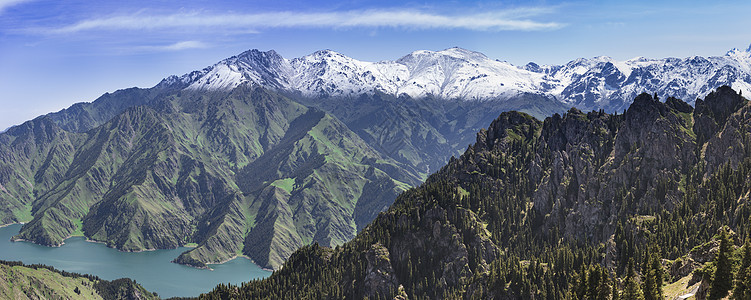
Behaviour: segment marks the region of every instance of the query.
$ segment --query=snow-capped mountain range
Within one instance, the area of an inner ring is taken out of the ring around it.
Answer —
[[[604,109],[610,111],[625,109],[634,97],[641,92],[656,93],[661,97],[674,96],[690,103],[723,84],[747,93],[751,92],[751,46],[745,50],[732,49],[725,56],[652,59],[640,57],[624,61],[618,61],[604,56],[587,59],[580,58],[563,65],[542,66],[532,63],[522,66],[515,66],[507,62],[492,59],[481,53],[459,48],[451,48],[440,51],[415,51],[395,61],[368,62],[360,61],[330,50],[322,50],[300,58],[287,59],[272,51],[250,50],[201,70],[180,76],[169,76],[160,85],[178,85],[186,89],[201,90],[229,89],[248,83],[309,97],[332,96],[349,96],[378,91],[396,96],[405,95],[415,98],[427,96],[468,101],[503,100],[522,93],[531,93],[549,96],[569,105],[584,109]]]

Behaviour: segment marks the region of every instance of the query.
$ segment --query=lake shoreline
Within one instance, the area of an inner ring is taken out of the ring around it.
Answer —
[[[0,225],[0,228],[4,228],[12,225],[23,225],[26,223],[24,222],[18,222],[16,223],[12,223]]]
[[[231,258],[225,260],[218,263],[207,263],[207,265],[221,265],[229,262],[236,259],[241,258],[247,259],[252,264],[257,266],[262,270],[270,272],[272,272],[275,270],[263,267],[262,267],[256,263],[253,259],[246,255],[242,254],[240,255],[236,255]],[[213,271],[213,268],[208,268]]]
[[[108,248],[116,250],[120,252],[129,253],[136,253],[149,252],[163,250],[172,250],[182,248],[196,248],[198,245],[193,245],[189,246],[185,245],[173,248],[157,249],[153,248],[137,250],[124,250],[112,247],[105,242],[90,239],[84,235],[69,235],[63,239],[63,242],[57,245],[46,245],[25,239],[15,239],[11,236],[10,242],[24,242],[46,247],[55,248],[59,248],[66,244],[65,241],[71,238],[80,237],[84,238],[85,242],[104,245]],[[257,264],[253,259],[246,255],[242,254],[243,255],[236,255],[226,260],[221,261],[217,263],[206,263],[207,267],[204,268],[178,263],[173,260],[171,262],[176,264],[190,267],[198,269],[203,269],[214,270],[207,265],[221,265],[241,257],[247,259],[251,263],[264,271],[271,272],[275,271],[275,270],[263,267]],[[0,228],[3,228],[14,225],[23,225],[27,223],[23,222],[19,222],[17,223],[12,223],[0,225]]]
[[[238,285],[255,279],[269,277],[272,272],[255,264],[252,260],[238,259],[225,260],[220,264],[211,264],[211,272],[170,262],[182,252],[192,249],[187,247],[180,247],[173,249],[133,252],[119,250],[115,248],[107,247],[104,243],[74,236],[65,240],[65,247],[50,247],[26,241],[18,243],[11,242],[10,238],[18,233],[22,225],[7,224],[0,229],[0,260],[21,261],[27,264],[41,264],[53,266],[57,269],[77,273],[94,275],[106,280],[112,280],[120,278],[131,278],[142,284],[147,290],[156,292],[164,298],[175,297],[194,297],[210,291],[221,283]]]

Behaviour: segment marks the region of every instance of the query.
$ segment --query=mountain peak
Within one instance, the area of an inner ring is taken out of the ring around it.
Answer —
[[[325,57],[345,57],[345,55],[329,49],[322,49],[324,50],[320,50],[316,51],[308,56],[320,58]]]
[[[751,57],[751,45],[749,45],[749,47],[745,49],[747,50],[743,50],[736,48],[734,48],[726,52],[726,56],[739,58],[738,57],[746,58]]]
[[[648,62],[652,60],[643,56],[638,56],[633,58],[632,58],[626,61],[629,62]]]
[[[167,77],[160,85],[174,88],[187,87],[200,90],[229,89],[248,83],[274,89],[294,92],[313,97],[321,95],[346,96],[377,91],[395,96],[404,94],[418,98],[427,96],[463,100],[504,100],[526,92],[544,94],[581,109],[604,109],[608,111],[623,111],[642,90],[693,101],[698,97],[721,85],[748,86],[751,82],[751,50],[731,50],[727,56],[674,58],[658,59],[639,57],[621,62],[607,56],[575,59],[563,65],[529,65],[516,67],[506,61],[490,59],[482,53],[458,47],[451,47],[440,51],[424,50],[415,51],[395,61],[368,62],[355,59],[329,49],[320,50],[299,58],[285,59],[273,50],[263,51],[253,49],[204,69],[176,77]],[[655,72],[664,67],[669,67],[670,72]],[[674,80],[677,74],[685,79]]]
[[[451,47],[435,53],[452,56],[459,57],[473,57],[486,58],[488,57],[484,54],[480,52],[469,50],[463,48],[457,47]]]
[[[424,50],[418,50],[413,52],[399,60],[402,60],[408,57],[420,57],[424,56],[431,57],[437,57],[446,56],[456,58],[465,59],[480,60],[484,60],[488,59],[486,55],[480,52],[469,50],[463,48],[457,47],[453,47],[438,51]]]
[[[237,57],[277,57],[281,58],[281,54],[280,56],[275,50],[262,51],[258,49],[252,49],[244,52],[238,55]]]

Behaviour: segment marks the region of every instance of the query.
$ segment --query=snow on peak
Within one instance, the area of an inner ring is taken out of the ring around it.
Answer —
[[[641,62],[648,62],[652,60],[642,56],[638,56],[631,59],[627,60],[627,62],[632,62],[636,63]]]
[[[481,100],[526,92],[542,92],[537,84],[544,75],[517,68],[506,62],[493,61],[482,53],[456,47],[438,51],[419,50],[395,61],[367,62],[357,60],[331,50],[321,50],[305,56],[288,60],[271,51],[248,50],[239,55],[222,61],[203,70],[177,77],[170,77],[163,82],[182,82],[188,89],[203,90],[231,89],[242,84],[256,84],[270,88],[295,92],[308,96],[342,96],[379,91],[397,96],[404,94],[414,97],[430,96],[451,99],[457,98]]]
[[[746,50],[742,50],[737,48],[734,48],[730,50],[726,53],[726,56],[738,59],[742,59],[751,57],[751,44]]]
[[[657,93],[665,98],[674,96],[690,102],[719,86],[726,84],[751,94],[751,46],[745,52],[734,48],[724,56],[653,59],[638,57],[621,62],[605,55],[588,59],[580,58],[563,65],[542,66],[532,63],[518,67],[507,62],[491,59],[481,53],[457,47],[436,51],[418,50],[394,61],[368,62],[355,59],[331,50],[321,50],[299,58],[287,59],[272,50],[268,51],[250,50],[199,71],[195,71],[179,77],[173,76],[164,79],[160,85],[200,90],[230,89],[243,84],[252,84],[312,97],[329,96],[347,96],[378,91],[396,96],[427,97],[468,100],[505,99],[521,93],[533,93],[546,95],[582,109],[597,109],[622,110],[641,92]]]
[[[453,47],[441,51],[435,52],[438,54],[450,56],[458,58],[462,58],[476,60],[486,60],[489,58],[485,54],[478,52],[465,49],[457,47]]]

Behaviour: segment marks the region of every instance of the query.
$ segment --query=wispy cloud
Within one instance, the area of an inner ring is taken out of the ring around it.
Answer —
[[[159,45],[141,46],[136,48],[136,50],[151,51],[177,51],[189,49],[199,49],[209,47],[205,43],[198,41],[182,41],[171,44],[165,45]]]
[[[12,6],[26,2],[29,2],[33,0],[0,0],[0,14],[7,8]]]
[[[363,10],[313,13],[303,12],[274,12],[250,14],[211,14],[198,12],[157,15],[139,13],[131,15],[121,15],[85,20],[67,26],[44,30],[55,33],[73,33],[98,30],[114,30],[153,31],[175,29],[226,30],[250,30],[262,28],[285,28],[302,27],[325,28],[393,28],[418,29],[463,29],[479,31],[526,31],[549,30],[561,28],[563,23],[538,21],[530,19],[550,12],[549,8],[523,8],[519,9],[461,14],[441,14],[411,10]]]

